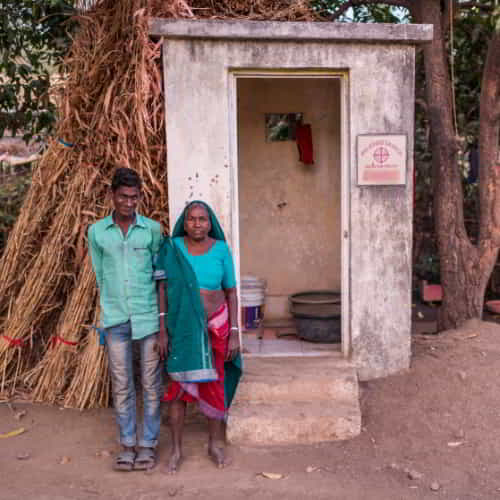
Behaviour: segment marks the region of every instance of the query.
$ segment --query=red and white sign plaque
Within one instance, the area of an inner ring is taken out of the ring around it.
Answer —
[[[358,135],[357,140],[357,163],[358,185],[406,185],[407,139],[406,135],[384,134],[382,135]]]

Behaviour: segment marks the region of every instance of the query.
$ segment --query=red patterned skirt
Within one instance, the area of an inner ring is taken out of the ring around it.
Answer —
[[[214,367],[218,375],[218,380],[207,382],[183,382],[171,381],[163,397],[163,401],[168,402],[178,400],[186,402],[198,402],[200,409],[208,418],[225,419],[227,415],[227,409],[225,404],[224,381],[224,364],[227,353],[229,332],[229,320],[228,307],[225,301],[214,313],[208,320],[208,329],[212,346]]]

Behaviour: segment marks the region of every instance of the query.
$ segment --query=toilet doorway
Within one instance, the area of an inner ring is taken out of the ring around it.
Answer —
[[[322,72],[318,74],[291,72],[261,73],[239,72],[234,75],[236,136],[234,141],[236,157],[237,215],[234,220],[239,238],[237,257],[240,280],[253,275],[267,283],[263,320],[259,328],[245,330],[242,337],[244,351],[250,356],[316,356],[342,352],[346,355],[349,349],[348,278],[348,239],[342,237],[348,231],[347,204],[345,145],[345,90],[348,75]],[[307,342],[297,337],[296,324],[289,308],[289,295],[308,290],[330,290],[338,292],[342,297],[340,342],[332,343]]]

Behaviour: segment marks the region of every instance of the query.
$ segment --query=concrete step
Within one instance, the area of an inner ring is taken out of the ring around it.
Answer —
[[[347,439],[357,436],[361,429],[361,414],[359,404],[358,380],[354,366],[339,355],[328,357],[246,358],[244,365],[244,376],[230,410],[227,426],[227,437],[230,442],[249,445],[280,444],[309,444],[327,441]]]
[[[349,403],[339,403],[332,401],[329,405],[322,401],[268,402],[270,403],[243,401],[238,400],[231,409],[227,425],[227,437],[230,443],[242,445],[297,444],[312,444],[322,442],[349,439],[359,435],[361,427],[361,417],[359,404]]]
[[[244,377],[238,389],[238,399],[242,400],[266,402],[273,401],[309,401],[316,400],[339,401],[358,401],[358,381],[356,371],[353,365],[342,358],[340,352],[334,355],[321,357],[249,358],[245,358],[244,367]]]

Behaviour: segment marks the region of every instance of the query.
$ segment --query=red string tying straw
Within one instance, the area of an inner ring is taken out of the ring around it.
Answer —
[[[11,347],[23,347],[24,344],[24,340],[22,339],[16,339],[9,337],[6,335],[2,335],[2,338],[6,339]]]
[[[57,335],[53,335],[51,339],[51,347],[53,347],[54,348],[58,342],[62,343],[69,346],[75,346],[79,343],[77,342],[73,342],[66,340],[63,338]]]

